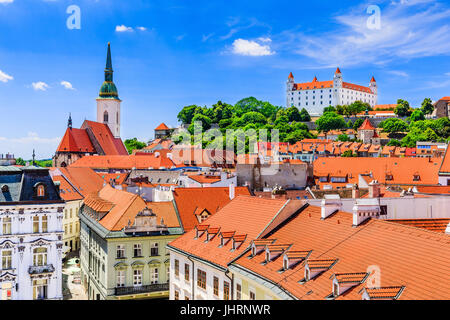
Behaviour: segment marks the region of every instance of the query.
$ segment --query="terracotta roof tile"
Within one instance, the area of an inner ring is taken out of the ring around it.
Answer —
[[[165,123],[161,123],[160,125],[155,128],[155,130],[168,130],[170,129]]]
[[[175,167],[175,165],[171,159],[164,157],[155,157],[155,155],[150,153],[145,155],[121,155],[99,156],[86,156],[79,159],[70,165],[70,167],[88,167],[88,168],[105,170],[110,169],[127,169],[129,170],[133,168],[140,169],[158,169],[162,168],[169,169]]]

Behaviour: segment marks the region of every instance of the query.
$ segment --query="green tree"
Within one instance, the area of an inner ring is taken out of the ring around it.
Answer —
[[[209,117],[202,114],[196,114],[192,119],[192,121],[188,129],[188,131],[192,134],[194,134],[194,123],[198,121],[199,122],[201,122],[203,132],[209,129],[210,129],[212,121],[211,120]]]
[[[340,134],[339,136],[338,134],[337,141],[346,142],[350,141],[351,140],[349,136],[346,134]]]
[[[301,116],[300,112],[297,107],[293,106],[290,107],[286,109],[286,110],[288,118],[290,122],[295,121],[301,121]]]
[[[258,112],[246,112],[242,117],[242,121],[246,124],[252,123],[253,124],[265,125],[267,122],[267,120],[264,115]]]
[[[434,111],[434,107],[430,98],[425,98],[422,103],[421,106],[421,110],[425,115],[430,114]]]
[[[391,139],[387,144],[387,146],[401,146],[401,142],[399,140],[395,139]]]
[[[353,124],[351,120],[350,119],[347,123],[347,128],[351,129],[352,127],[353,129]]]
[[[408,101],[400,99],[398,99],[397,103],[397,107],[395,108],[394,113],[400,117],[407,117],[411,115],[412,111],[411,109]]]
[[[343,117],[334,112],[326,112],[316,121],[317,129],[318,131],[323,132],[327,132],[331,130],[338,129],[342,129],[346,127],[346,123]]]
[[[191,106],[186,106],[179,112],[177,116],[178,120],[182,122],[184,124],[189,124],[191,123],[194,116],[202,112],[202,108],[196,105],[189,105]]]
[[[392,133],[404,132],[408,131],[408,124],[404,121],[400,119],[396,118],[390,118],[380,123],[380,127],[382,127],[385,132]]]
[[[292,132],[287,134],[285,141],[290,143],[293,144],[306,138],[312,138],[312,137],[311,133],[305,130],[296,130]]]
[[[437,141],[439,138],[432,128],[428,128],[424,131],[416,127],[413,127],[407,135],[403,138],[401,142],[403,147],[411,147],[411,148],[416,146],[417,141]]]
[[[324,108],[323,111],[324,114],[328,112],[334,112],[334,113],[336,112],[336,108],[330,105],[330,106]]]
[[[311,121],[311,117],[308,112],[305,108],[302,108],[301,112],[300,110],[300,114],[301,118],[300,121],[304,122],[308,122]]]
[[[413,111],[409,119],[411,123],[412,122],[418,121],[422,120],[426,120],[425,119],[424,113],[419,109],[417,109]]]
[[[25,166],[26,164],[26,162],[20,157],[16,159],[16,165],[18,165]]]
[[[132,154],[133,150],[139,150],[147,146],[148,145],[144,142],[138,141],[137,138],[132,138],[134,139],[126,139],[124,142],[124,144],[129,154]]]

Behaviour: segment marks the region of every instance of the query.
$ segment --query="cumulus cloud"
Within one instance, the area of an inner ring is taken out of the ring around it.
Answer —
[[[271,41],[267,41],[267,37],[266,41],[256,40],[235,39],[232,45],[232,53],[237,55],[252,56],[266,56],[276,54],[271,49],[269,44],[263,44],[260,42],[266,43]]]
[[[75,90],[70,82],[66,81],[61,81],[60,84],[66,89],[71,90]]]
[[[118,32],[132,32],[133,30],[133,28],[132,27],[128,27],[124,25],[122,25],[118,26],[120,25],[116,26],[115,31]]]
[[[1,70],[0,71],[0,82],[4,82],[5,83],[9,81],[14,79],[13,77],[5,73]]]
[[[12,3],[15,1],[13,0],[0,0],[0,4],[5,4]]]
[[[32,85],[33,89],[37,91],[45,91],[49,88],[48,84],[44,83],[46,82],[39,81],[37,82],[33,82]]]

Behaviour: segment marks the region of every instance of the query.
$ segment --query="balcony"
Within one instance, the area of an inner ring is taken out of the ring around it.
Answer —
[[[30,275],[37,274],[51,273],[55,271],[55,269],[53,265],[51,264],[47,265],[39,266],[30,266],[28,270],[28,272]]]
[[[169,289],[169,283],[160,283],[158,284],[154,284],[141,286],[133,287],[116,287],[115,290],[115,295],[118,296],[125,295],[138,294],[155,292],[162,291],[168,291]]]

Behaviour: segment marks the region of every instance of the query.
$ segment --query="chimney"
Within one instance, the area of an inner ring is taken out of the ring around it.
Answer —
[[[332,194],[330,195],[325,195],[324,198],[321,203],[321,219],[325,219],[332,214],[337,211],[341,209],[342,205],[342,202],[339,195],[337,194]]]
[[[380,197],[380,185],[378,181],[376,180],[374,180],[369,183],[369,198],[376,198]]]
[[[360,192],[358,184],[354,184],[352,187],[352,198],[355,199],[359,198],[360,196]]]
[[[357,226],[366,220],[370,218],[378,218],[380,214],[381,209],[380,208],[379,199],[357,199],[353,207],[353,226]]]
[[[158,158],[160,154],[159,152],[155,152],[154,154],[155,158]]]
[[[171,160],[172,160],[172,153],[167,153],[167,158]]]
[[[235,188],[234,183],[231,183],[229,186],[229,196],[230,200],[233,200],[235,197]]]

